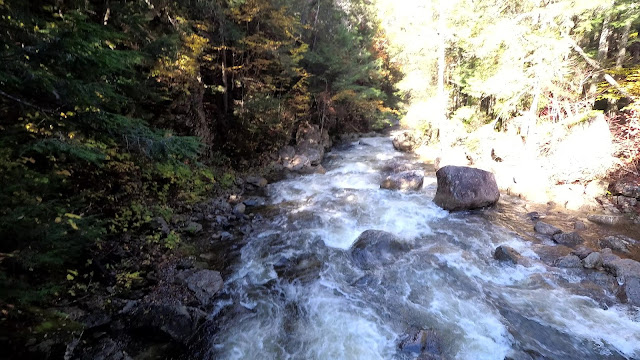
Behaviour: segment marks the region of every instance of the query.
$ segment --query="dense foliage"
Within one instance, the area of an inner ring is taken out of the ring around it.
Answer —
[[[640,24],[640,7],[636,1],[622,0],[577,1],[573,0],[535,1],[435,1],[408,2],[406,7],[396,7],[392,1],[382,1],[386,29],[397,46],[392,52],[404,65],[407,76],[399,86],[411,100],[407,122],[426,131],[444,125],[437,122],[440,116],[465,124],[469,132],[483,125],[497,120],[496,129],[516,128],[524,135],[539,122],[562,122],[590,110],[596,101],[608,98],[610,102],[598,101],[597,108],[609,111],[627,106],[639,95],[637,85],[639,54],[638,32]],[[440,114],[436,105],[440,96],[444,98],[444,114]],[[443,94],[437,94],[439,82],[444,83]],[[437,56],[441,50],[444,57]]]
[[[93,280],[114,284],[119,281],[118,267],[123,268],[134,240],[146,235],[145,247],[174,248],[180,241],[178,234],[155,234],[148,224],[154,216],[170,217],[173,205],[197,201],[221,186],[228,186],[233,180],[231,159],[256,159],[290,142],[298,124],[304,121],[316,123],[331,131],[363,131],[379,125],[392,112],[394,84],[398,74],[386,55],[375,14],[365,1],[339,2],[324,0],[306,2],[290,0],[223,0],[172,2],[161,0],[106,1],[0,0],[0,217],[0,291],[3,305],[15,303],[43,303],[53,295],[77,295]]]

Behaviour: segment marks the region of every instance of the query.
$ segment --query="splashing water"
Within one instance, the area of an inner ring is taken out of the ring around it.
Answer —
[[[435,174],[412,163],[410,156],[394,151],[388,138],[365,138],[343,150],[335,150],[326,158],[327,173],[297,177],[269,185],[269,204],[259,228],[250,235],[239,262],[227,280],[212,317],[217,325],[211,336],[208,357],[219,359],[404,359],[416,358],[399,350],[398,343],[409,328],[434,329],[441,337],[443,356],[452,359],[502,359],[509,357],[520,359],[609,359],[640,358],[640,321],[635,308],[618,304],[604,309],[597,300],[575,293],[569,285],[579,283],[579,275],[568,270],[549,267],[540,261],[530,242],[482,216],[481,212],[449,214],[432,203],[436,188]],[[407,243],[410,250],[398,256],[394,264],[366,272],[353,265],[348,249],[359,235],[367,229],[383,230],[394,234]],[[426,173],[423,189],[415,192],[384,191],[379,187],[389,163],[409,165]],[[528,259],[529,264],[512,266],[496,262],[491,255],[495,247],[503,244],[511,246]],[[607,294],[614,304],[614,294]]]

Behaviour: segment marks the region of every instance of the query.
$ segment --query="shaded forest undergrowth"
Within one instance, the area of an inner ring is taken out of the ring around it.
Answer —
[[[147,281],[146,276],[160,262],[196,252],[188,239],[193,230],[181,214],[193,211],[193,206],[205,200],[238,191],[247,173],[263,174],[278,149],[293,142],[299,125],[312,123],[333,136],[346,132],[363,132],[388,126],[386,119],[395,116],[394,84],[400,75],[386,54],[382,31],[368,2],[354,0],[347,8],[326,0],[309,3],[265,0],[189,2],[143,1],[22,1],[0,0],[0,177],[0,277],[2,342],[22,338],[5,349],[23,348],[25,340],[33,338],[39,343],[51,333],[71,334],[83,327],[51,307],[75,304],[99,294],[106,305],[112,297],[124,296]],[[165,231],[158,221],[178,224]]]

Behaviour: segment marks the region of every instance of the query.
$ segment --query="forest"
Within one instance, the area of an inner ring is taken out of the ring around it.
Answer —
[[[385,130],[399,121],[428,143],[449,146],[488,125],[496,132],[516,131],[523,139],[533,137],[544,125],[572,122],[598,110],[605,115],[616,141],[620,172],[639,173],[640,132],[640,4],[633,0],[421,0],[81,0],[0,0],[0,282],[1,336],[8,349],[21,346],[9,338],[28,339],[59,331],[60,313],[49,309],[107,291],[107,298],[130,292],[147,268],[164,259],[197,252],[185,233],[160,231],[153,223],[158,218],[169,219],[217,196],[226,196],[246,174],[266,174],[277,151],[296,142],[296,131],[304,124],[315,125],[336,139],[342,134]]]

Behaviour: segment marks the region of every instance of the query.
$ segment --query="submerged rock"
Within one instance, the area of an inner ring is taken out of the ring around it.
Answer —
[[[574,247],[584,242],[584,240],[576,231],[568,233],[561,233],[553,235],[552,239],[557,243],[563,245],[570,247]]]
[[[541,221],[538,221],[534,226],[534,231],[541,234],[549,236],[552,236],[558,234],[563,232],[561,230],[554,226]]]
[[[317,279],[324,266],[324,263],[317,254],[304,254],[291,259],[284,257],[274,265],[274,269],[278,275],[278,277],[286,279],[290,281],[298,280],[304,283],[310,281]]]
[[[416,354],[420,354],[416,359],[423,360],[431,360],[444,359],[442,355],[442,349],[441,340],[436,331],[431,329],[427,330],[421,330],[410,333],[400,342],[399,347],[402,352]]]
[[[385,179],[382,183],[380,187],[383,189],[396,190],[418,190],[422,188],[424,180],[424,176],[420,172],[416,171],[404,171],[399,173],[391,175]]]
[[[521,255],[517,251],[510,247],[505,245],[501,245],[496,248],[494,252],[494,259],[501,261],[510,262],[516,265],[520,261]]]
[[[445,210],[454,211],[473,209],[489,206],[494,204],[499,200],[500,194],[493,174],[483,170],[469,167],[455,166],[446,166],[436,171],[437,181],[437,189],[434,202]]]
[[[366,230],[358,237],[350,249],[352,259],[357,266],[366,270],[394,263],[402,254],[409,250],[409,245],[392,234],[384,231],[376,230]]]

